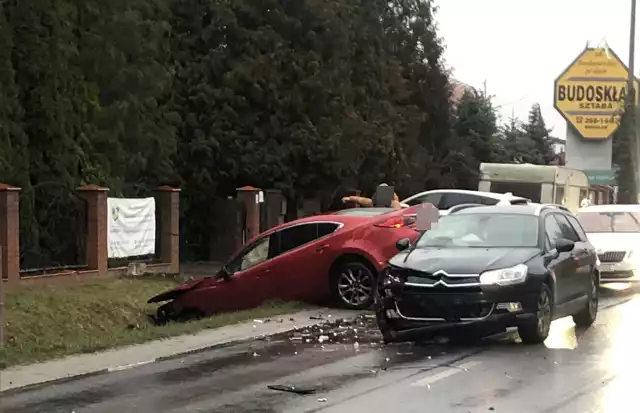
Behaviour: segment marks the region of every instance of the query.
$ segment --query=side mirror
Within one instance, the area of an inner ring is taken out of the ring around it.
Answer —
[[[399,251],[403,251],[410,247],[410,239],[408,238],[401,238],[403,239],[399,239],[396,243],[396,249]]]
[[[565,252],[569,252],[573,250],[575,246],[574,242],[567,239],[561,238],[562,239],[558,239],[556,243],[555,248],[559,253]]]
[[[218,271],[217,276],[218,278],[223,280],[228,281],[232,280],[232,275],[226,266],[224,266]]]

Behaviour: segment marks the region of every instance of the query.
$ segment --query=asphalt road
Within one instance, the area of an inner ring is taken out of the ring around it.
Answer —
[[[353,325],[340,324],[331,329],[304,331],[267,341],[260,341],[213,350],[145,366],[19,392],[3,393],[0,403],[2,413],[111,413],[206,412],[224,413],[321,412],[325,413],[454,412],[516,412],[571,413],[604,412],[619,413],[640,411],[634,392],[640,367],[640,298],[628,291],[603,292],[598,319],[593,327],[585,331],[576,331],[570,318],[554,322],[549,338],[544,345],[526,346],[520,343],[515,333],[508,333],[492,337],[471,345],[457,346],[448,343],[382,345],[370,319],[361,319]],[[304,395],[268,389],[268,385],[295,385],[298,390],[312,389],[316,393]]]

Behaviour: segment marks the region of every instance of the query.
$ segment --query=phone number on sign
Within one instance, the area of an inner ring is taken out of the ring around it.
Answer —
[[[619,120],[615,117],[607,116],[602,116],[598,117],[592,116],[576,116],[576,124],[588,124],[599,125],[618,124]]]

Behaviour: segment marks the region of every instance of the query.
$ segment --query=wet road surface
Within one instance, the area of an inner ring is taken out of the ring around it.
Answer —
[[[425,412],[535,412],[554,413],[613,412],[640,412],[634,392],[640,365],[640,298],[629,290],[614,292],[604,290],[600,305],[600,312],[596,324],[588,330],[576,331],[570,318],[554,322],[550,336],[543,346],[524,346],[514,333],[501,334],[471,345],[457,346],[443,342],[416,345],[407,343],[383,346],[370,318],[363,318],[352,324],[341,322],[310,331],[304,330],[267,341],[262,340],[203,352],[176,359],[59,384],[1,395],[0,405],[2,413],[89,413],[226,412],[233,413],[318,412],[328,413]],[[305,395],[267,389],[268,385],[292,385],[300,389],[314,389],[316,393]]]

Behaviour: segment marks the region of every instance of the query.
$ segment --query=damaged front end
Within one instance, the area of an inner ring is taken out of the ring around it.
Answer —
[[[420,337],[424,337],[439,331],[471,325],[487,319],[494,311],[494,305],[478,298],[482,293],[471,288],[449,288],[436,285],[430,280],[421,280],[416,271],[389,266],[379,274],[378,283],[378,292],[375,303],[376,316],[379,328],[386,342],[410,340]]]
[[[196,316],[192,314],[185,314],[185,312],[176,306],[175,300],[185,294],[197,288],[206,281],[210,277],[206,277],[201,279],[191,280],[174,288],[150,298],[147,302],[149,304],[170,301],[158,307],[155,317],[152,317],[155,323],[159,325],[165,324],[172,321],[180,321],[183,319],[190,319]]]
[[[399,338],[397,320],[399,317],[396,310],[396,301],[401,301],[403,296],[404,286],[407,280],[406,273],[395,270],[391,267],[387,266],[378,275],[377,292],[374,305],[378,326],[385,342],[390,342],[395,341]]]
[[[206,278],[201,279],[191,280],[172,289],[168,290],[149,299],[148,299],[147,303],[157,303],[172,300],[188,291],[195,289],[200,284],[206,280]]]

